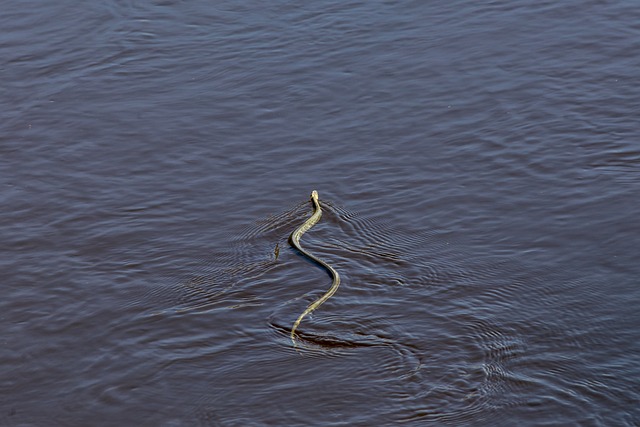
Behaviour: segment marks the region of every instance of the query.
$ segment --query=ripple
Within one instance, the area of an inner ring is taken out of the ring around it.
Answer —
[[[187,277],[172,284],[160,284],[147,293],[142,299],[159,307],[151,309],[151,315],[178,313],[193,311],[207,311],[213,309],[250,304],[260,304],[258,297],[250,293],[243,285],[259,281],[269,272],[277,267],[277,257],[286,245],[288,234],[304,208],[309,205],[305,203],[259,221],[234,238],[225,248],[209,254],[205,260],[195,262],[191,272]]]

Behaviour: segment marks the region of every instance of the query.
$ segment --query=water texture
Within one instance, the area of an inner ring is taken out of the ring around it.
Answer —
[[[13,426],[442,426],[640,425],[640,228],[637,218],[640,207],[640,9],[632,1],[498,2],[337,1],[297,2],[57,1],[28,0],[4,5],[0,20],[0,205],[0,425]],[[300,347],[294,349],[288,335],[297,316],[332,284],[326,272],[288,246],[288,235],[311,215],[310,191],[319,190],[323,219],[303,237],[303,246],[332,265],[343,279],[339,291],[300,325]]]

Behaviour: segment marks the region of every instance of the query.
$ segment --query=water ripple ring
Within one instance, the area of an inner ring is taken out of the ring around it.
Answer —
[[[300,324],[303,318],[315,310],[332,296],[337,290],[340,284],[340,277],[337,271],[324,261],[318,258],[301,247],[300,242],[301,236],[318,222],[322,215],[322,210],[320,205],[317,191],[314,190],[311,194],[311,200],[314,206],[314,214],[295,230],[291,234],[289,240],[290,244],[301,253],[308,258],[326,269],[333,279],[333,283],[328,291],[318,299],[309,305],[305,311],[297,318],[292,328],[290,336],[294,346],[296,345],[295,339],[296,335],[296,330]]]

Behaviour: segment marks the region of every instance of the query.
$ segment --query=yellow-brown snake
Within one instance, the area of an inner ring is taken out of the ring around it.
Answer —
[[[340,277],[337,271],[324,261],[318,258],[301,247],[300,242],[302,235],[317,223],[320,219],[322,215],[322,210],[320,205],[317,191],[314,190],[311,194],[311,198],[314,208],[314,212],[310,218],[306,220],[303,224],[291,233],[289,240],[291,245],[308,258],[326,269],[333,278],[333,282],[329,290],[317,300],[310,304],[307,308],[297,319],[292,328],[290,336],[294,346],[296,345],[295,336],[296,338],[296,330],[304,317],[311,313],[331,297],[337,290],[340,284]]]

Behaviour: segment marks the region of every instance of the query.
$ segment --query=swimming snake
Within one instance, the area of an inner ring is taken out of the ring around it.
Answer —
[[[294,346],[296,345],[295,338],[296,334],[296,330],[300,324],[303,318],[315,310],[332,296],[337,290],[340,284],[340,277],[337,271],[324,261],[318,258],[301,247],[300,242],[301,236],[318,222],[322,215],[322,210],[319,201],[318,193],[314,190],[311,194],[311,198],[314,208],[314,212],[311,217],[307,219],[304,223],[292,232],[289,239],[291,245],[301,253],[308,258],[326,269],[333,278],[333,282],[330,288],[325,294],[309,305],[305,311],[297,318],[291,330],[291,339]]]

